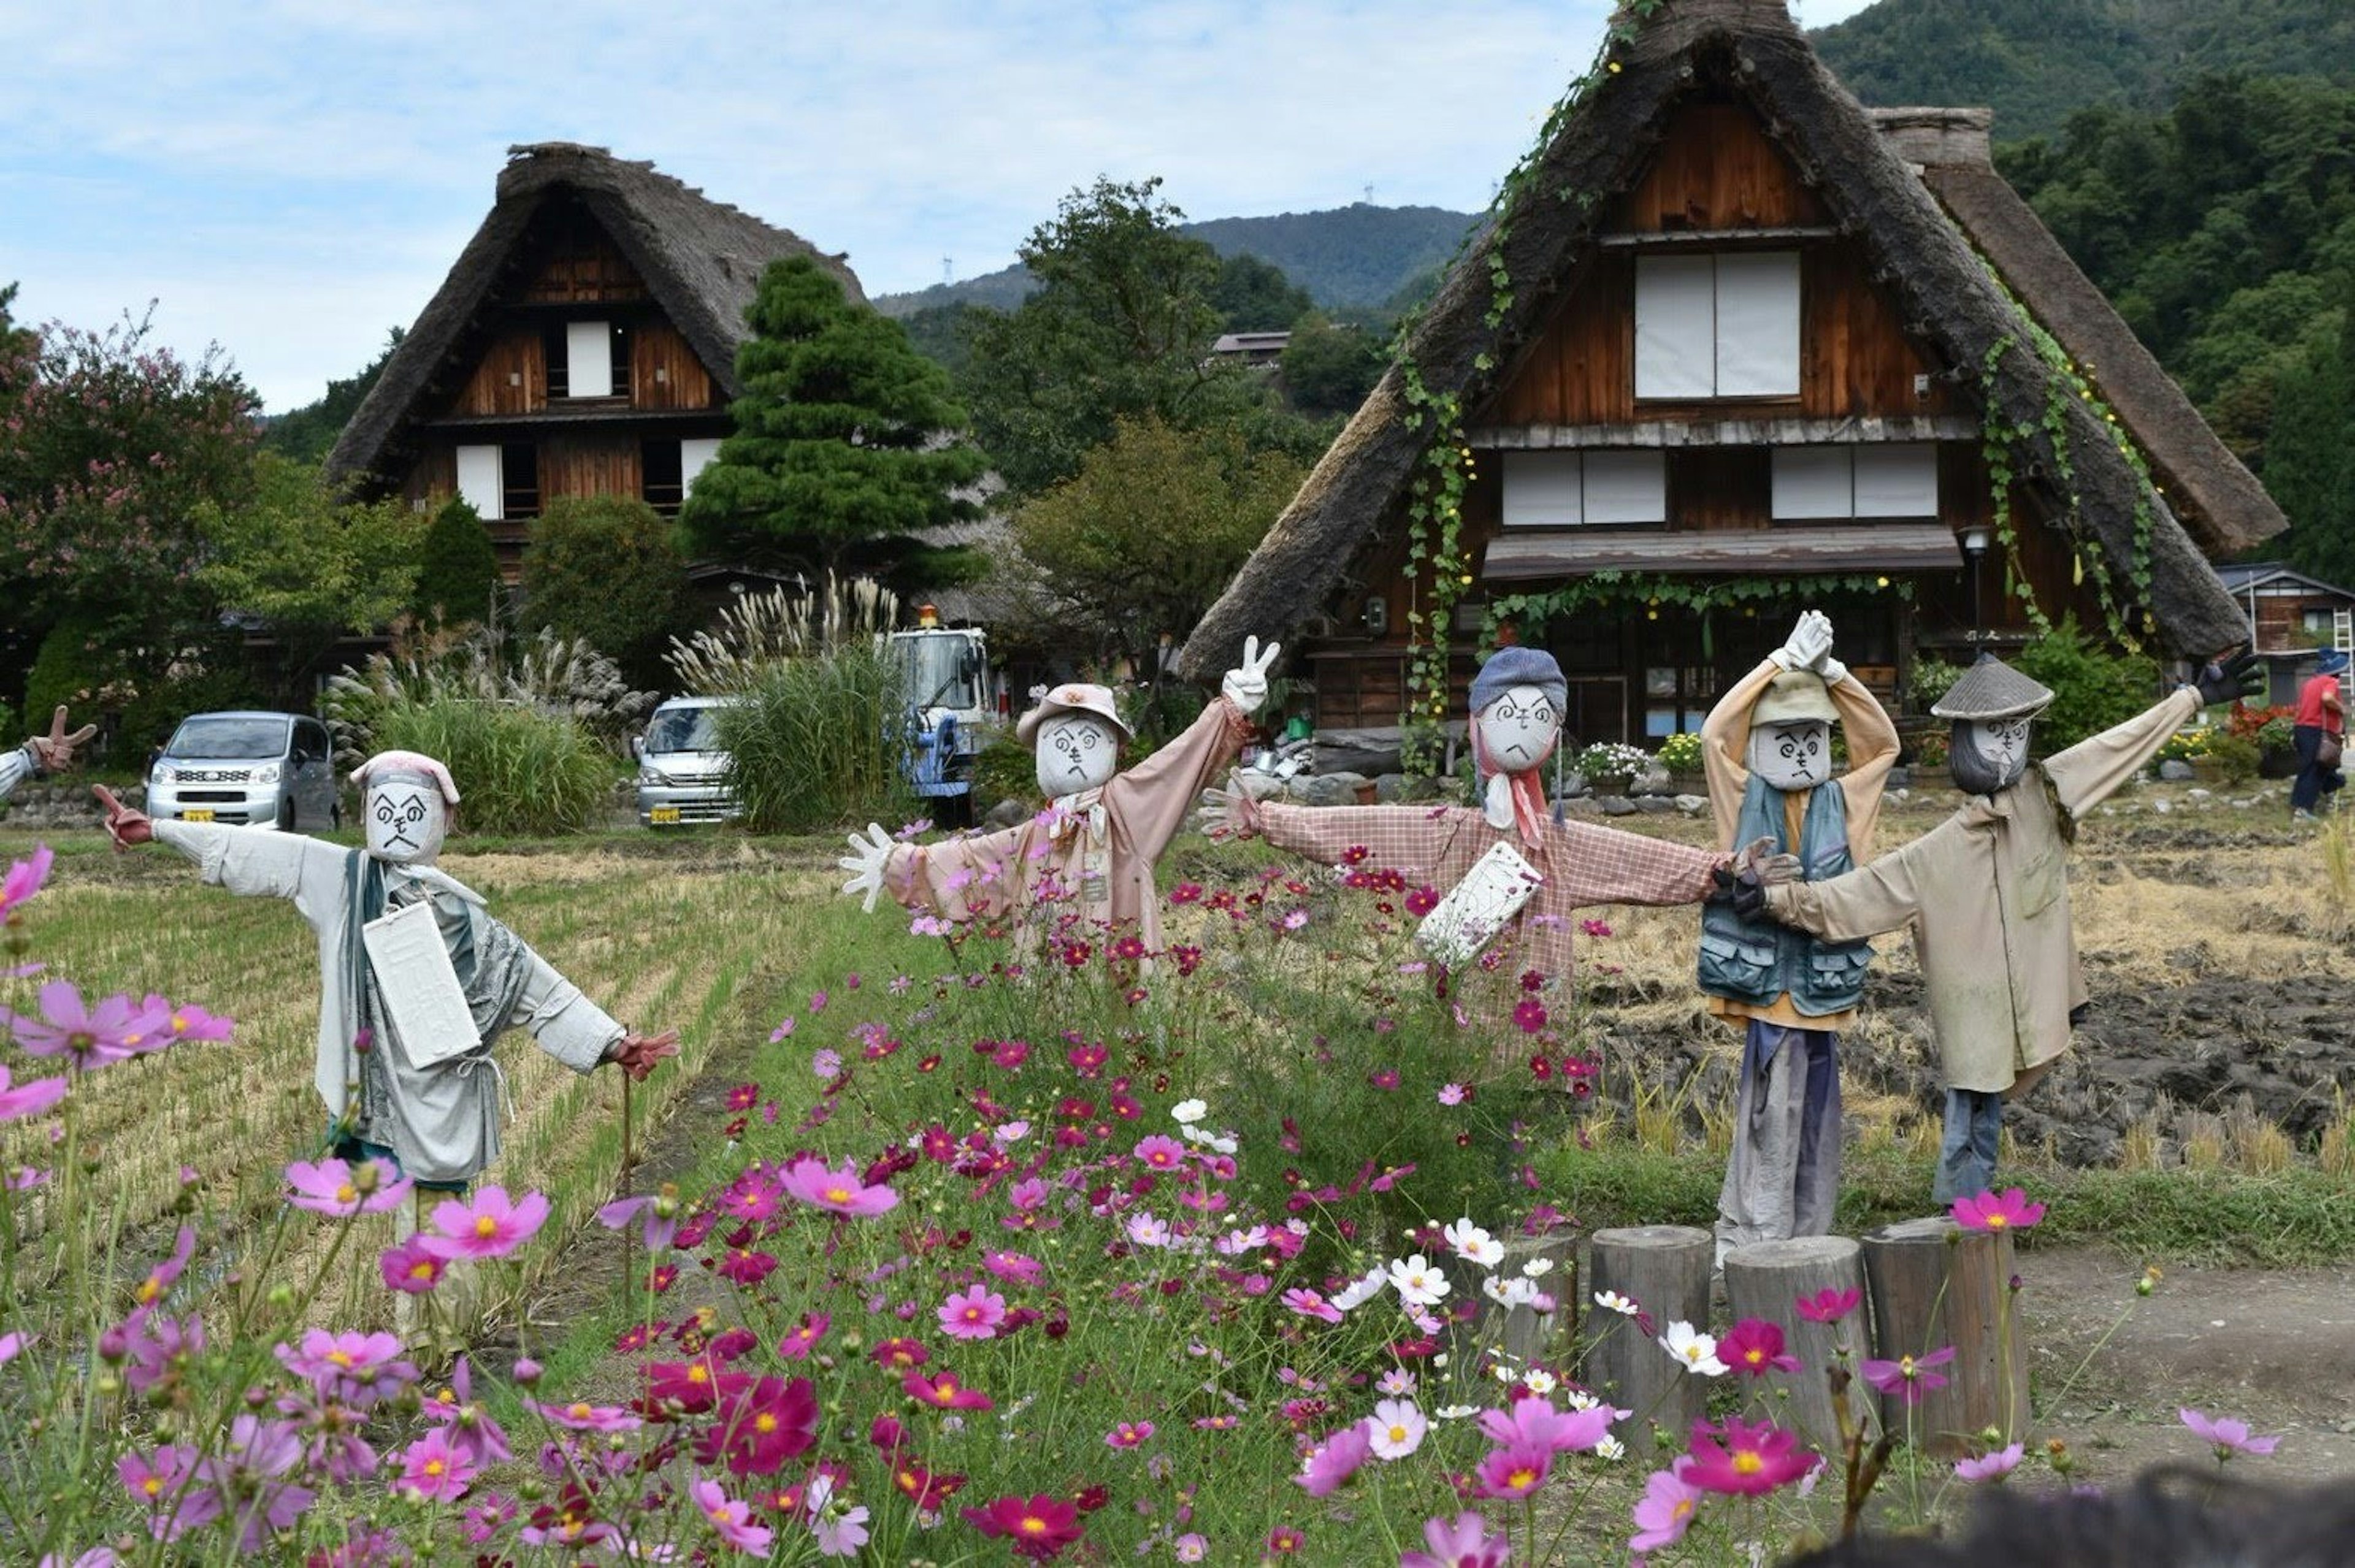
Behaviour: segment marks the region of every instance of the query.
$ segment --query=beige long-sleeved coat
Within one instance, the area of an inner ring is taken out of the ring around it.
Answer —
[[[2185,688],[2136,718],[2050,757],[2013,788],[1971,801],[1925,836],[1836,880],[1769,887],[1765,898],[1774,918],[1834,940],[1859,939],[1915,923],[1917,954],[1947,1087],[1999,1093],[2036,1076],[2068,1046],[2070,1011],[2088,998],[2071,921],[2065,858],[2073,821],[2132,776],[2200,707],[2197,693]]]

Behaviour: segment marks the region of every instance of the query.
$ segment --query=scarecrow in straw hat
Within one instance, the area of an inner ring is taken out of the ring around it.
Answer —
[[[609,1017],[486,910],[481,896],[434,866],[459,793],[442,763],[416,752],[386,751],[371,758],[352,776],[364,792],[366,848],[355,849],[264,829],[151,819],[97,788],[117,848],[158,840],[197,864],[203,880],[239,894],[287,898],[317,933],[322,985],[314,1083],[330,1115],[329,1151],[338,1158],[389,1160],[422,1188],[463,1189],[498,1156],[501,1077],[492,1042],[508,1028],[526,1028],[548,1054],[581,1073],[610,1061],[642,1081],[661,1058],[677,1054],[677,1032],[637,1035]],[[440,976],[405,969],[390,979],[380,974],[363,933],[371,923],[417,905],[426,905],[462,1006],[458,1039],[405,1038],[397,1019],[419,1017],[393,989],[431,986]]]
[[[1855,942],[1912,923],[1947,1091],[1945,1131],[1934,1196],[1941,1205],[1992,1189],[2004,1101],[2030,1089],[2067,1047],[2071,1027],[2089,998],[2072,930],[2065,858],[2080,818],[2140,770],[2173,732],[2208,704],[2237,700],[2260,680],[2254,655],[2216,664],[2138,716],[2033,764],[2029,761],[2031,724],[2055,694],[1990,655],[1982,655],[1931,711],[1952,721],[1950,766],[1955,784],[1972,798],[1931,833],[1840,877],[1736,891],[1735,904],[1835,942]]]
[[[1542,987],[1567,995],[1572,960],[1571,917],[1579,908],[1605,903],[1670,905],[1696,902],[1711,894],[1733,857],[1560,817],[1548,803],[1543,773],[1561,739],[1568,686],[1555,658],[1542,650],[1507,645],[1486,661],[1472,685],[1470,734],[1481,803],[1476,807],[1418,805],[1321,808],[1253,801],[1240,782],[1210,793],[1216,810],[1208,829],[1218,837],[1261,836],[1275,846],[1334,866],[1348,859],[1366,869],[1393,870],[1436,891],[1455,889],[1502,843],[1528,864],[1524,899],[1495,933],[1506,943],[1514,972],[1535,971]],[[1786,868],[1761,867],[1765,877],[1789,874]]]
[[[1247,640],[1241,665],[1225,675],[1220,694],[1188,728],[1133,768],[1118,771],[1119,748],[1133,733],[1118,715],[1111,691],[1100,685],[1070,682],[1054,688],[1017,722],[1017,739],[1034,749],[1037,781],[1050,805],[1044,813],[1015,827],[933,845],[896,844],[879,824],[848,837],[852,852],[837,862],[850,877],[841,889],[871,911],[883,892],[903,906],[954,920],[1002,918],[1041,906],[1057,906],[1085,928],[1134,932],[1152,952],[1162,946],[1154,866],[1211,778],[1235,756],[1267,691],[1266,673],[1281,648],[1253,637]]]
[[[1732,1150],[1718,1203],[1717,1256],[1753,1242],[1829,1233],[1837,1202],[1841,1144],[1838,1038],[1852,1024],[1871,954],[1866,942],[1828,942],[1717,901],[1704,905],[1698,975],[1710,1011],[1745,1032]],[[1802,615],[1787,641],[1723,695],[1702,725],[1702,755],[1720,843],[1728,848],[1763,837],[1798,859],[1801,879],[1828,880],[1869,858],[1883,786],[1900,750],[1894,723],[1833,654],[1829,619],[1811,610]],[[1831,777],[1831,730],[1842,725],[1849,764],[1841,778]]]
[[[67,731],[68,709],[63,704],[55,709],[51,731],[47,736],[34,735],[17,749],[0,754],[0,802],[4,802],[27,777],[44,775],[70,767],[75,750],[97,733],[95,725],[88,725],[69,734]]]

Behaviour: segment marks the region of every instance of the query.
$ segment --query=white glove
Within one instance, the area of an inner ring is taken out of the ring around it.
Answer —
[[[1264,701],[1267,694],[1266,671],[1281,653],[1281,644],[1271,640],[1263,652],[1256,635],[1246,638],[1241,666],[1227,672],[1222,680],[1222,693],[1245,715],[1252,714]]]
[[[1807,610],[1800,616],[1785,645],[1768,656],[1784,670],[1817,668],[1832,645],[1832,628],[1828,617],[1814,610]]]
[[[847,837],[853,854],[837,858],[837,868],[853,874],[840,891],[845,896],[864,892],[863,911],[872,913],[882,888],[885,869],[894,846],[891,837],[879,825],[871,823],[867,831],[871,838],[854,832]]]
[[[1818,674],[1828,688],[1838,685],[1850,675],[1848,667],[1840,661],[1827,653],[1816,667]]]
[[[1214,840],[1240,839],[1256,833],[1259,824],[1255,800],[1249,793],[1240,773],[1231,769],[1226,787],[1210,786],[1202,793],[1205,814],[1203,831]]]

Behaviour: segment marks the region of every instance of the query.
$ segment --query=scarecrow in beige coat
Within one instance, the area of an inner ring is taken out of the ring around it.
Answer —
[[[870,912],[881,892],[908,908],[952,920],[997,919],[1051,910],[1058,926],[1096,941],[1099,933],[1135,933],[1150,954],[1162,946],[1155,865],[1207,785],[1236,755],[1267,690],[1265,673],[1281,650],[1273,641],[1262,651],[1256,636],[1247,640],[1242,665],[1224,677],[1221,693],[1189,727],[1133,768],[1116,772],[1120,745],[1133,737],[1106,687],[1083,682],[1059,685],[1018,721],[1017,738],[1034,749],[1038,783],[1051,803],[1045,812],[1015,827],[934,845],[896,844],[878,824],[848,838],[853,853],[837,863],[851,875],[842,892],[864,895]]]
[[[2027,1092],[2068,1045],[2072,1024],[2089,998],[2071,923],[2065,855],[2082,816],[2141,769],[2169,736],[2206,704],[2234,700],[2248,689],[2256,660],[2245,653],[2227,665],[2209,664],[2196,686],[2185,686],[2138,716],[2032,765],[2028,762],[2030,725],[2054,694],[1986,654],[1932,710],[1954,722],[1949,765],[1970,799],[1945,822],[1913,842],[1835,880],[1738,890],[1736,903],[1836,942],[1859,940],[1912,924],[1947,1092],[1945,1134],[1934,1195],[1941,1205],[1992,1189],[2004,1099]]]

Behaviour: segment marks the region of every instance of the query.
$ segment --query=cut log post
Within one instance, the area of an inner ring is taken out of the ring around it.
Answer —
[[[1891,1361],[1954,1347],[1954,1360],[1932,1370],[1947,1380],[1944,1387],[1924,1391],[1910,1411],[1910,1431],[1914,1444],[1933,1456],[1950,1459],[1972,1452],[1981,1432],[1992,1428],[2001,1433],[1999,1443],[2019,1440],[2030,1424],[2025,1327],[2009,1285],[2014,1270],[2011,1238],[2005,1232],[1964,1231],[1948,1218],[1930,1218],[1888,1225],[1862,1238],[1872,1309],[1874,1356]],[[1882,1420],[1892,1434],[1909,1432],[1908,1401],[1900,1393],[1882,1396]]]
[[[1683,1320],[1700,1328],[1706,1326],[1714,1243],[1710,1232],[1691,1227],[1657,1225],[1601,1230],[1592,1236],[1591,1285],[1596,1293],[1614,1292],[1634,1300],[1655,1326],[1648,1336],[1635,1318],[1602,1309],[1589,1314],[1582,1381],[1597,1393],[1634,1414],[1615,1429],[1631,1445],[1656,1424],[1682,1445],[1693,1422],[1704,1413],[1709,1381],[1687,1371],[1655,1341],[1675,1321]]]
[[[1735,1319],[1754,1318],[1775,1324],[1784,1333],[1786,1351],[1800,1361],[1798,1371],[1767,1373],[1778,1424],[1797,1429],[1808,1444],[1829,1455],[1840,1451],[1838,1416],[1827,1373],[1843,1342],[1851,1351],[1850,1370],[1869,1348],[1868,1318],[1860,1299],[1866,1275],[1859,1243],[1845,1237],[1822,1236],[1764,1242],[1735,1248],[1725,1257],[1724,1275],[1729,1307]],[[1800,1317],[1795,1304],[1826,1291],[1859,1291],[1859,1307],[1838,1324],[1824,1324]],[[1861,1381],[1851,1382],[1847,1396],[1853,1423],[1868,1423],[1872,1395]]]

